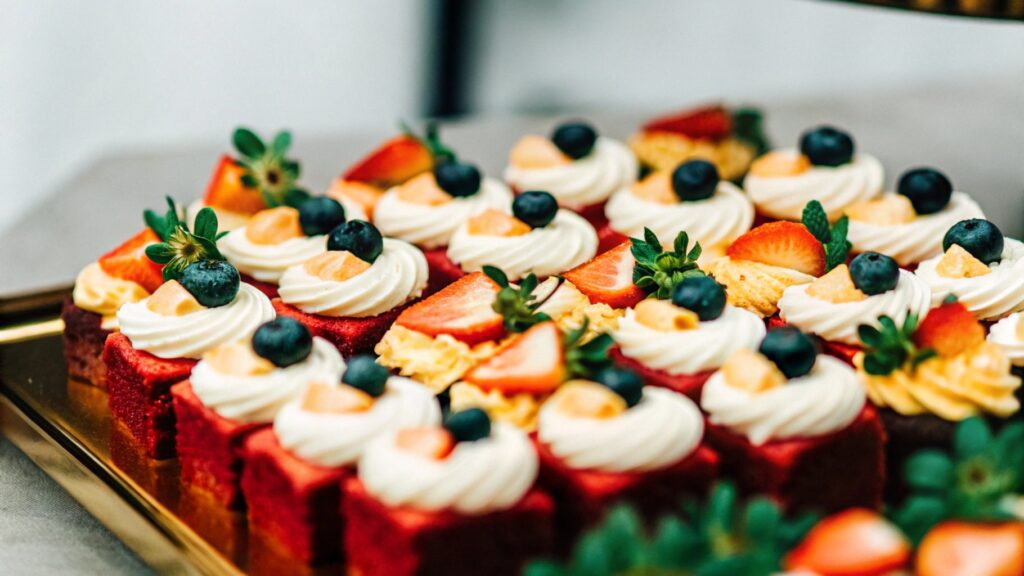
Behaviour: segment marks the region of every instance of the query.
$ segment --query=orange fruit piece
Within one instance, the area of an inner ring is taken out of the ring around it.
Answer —
[[[342,178],[337,178],[332,184],[326,193],[326,195],[339,201],[348,200],[357,204],[361,207],[366,214],[368,218],[372,220],[373,212],[376,205],[380,198],[383,194],[383,190],[373,185],[357,181],[349,181]]]
[[[739,349],[731,356],[722,367],[723,377],[730,386],[753,393],[759,393],[785,384],[786,380],[785,375],[779,370],[775,364],[759,353],[748,349]]]
[[[147,308],[154,312],[163,316],[181,316],[204,309],[203,305],[176,280],[170,280],[159,287],[148,299],[146,303]]]
[[[788,152],[774,151],[761,156],[753,162],[750,168],[750,174],[761,177],[785,177],[798,175],[809,170],[811,165],[809,159],[801,154],[795,154]]]
[[[523,393],[542,394],[554,390],[564,381],[566,373],[560,334],[554,322],[544,322],[533,326],[514,340],[510,345],[471,370],[464,376],[464,380],[486,391],[497,390],[507,394]]]
[[[820,276],[825,272],[826,260],[824,246],[801,224],[784,221],[778,221],[761,225],[749,231],[738,238],[727,248],[727,255],[733,260],[747,260],[769,265],[787,268],[815,276]]]
[[[501,338],[504,334],[503,317],[491,308],[500,287],[483,273],[477,272],[463,277],[434,294],[412,305],[401,313],[396,320],[397,325],[434,337],[445,334],[471,345]]]
[[[438,186],[433,173],[428,172],[419,175],[402,184],[398,189],[397,194],[402,201],[409,203],[433,206],[441,205],[451,201],[452,197]]]
[[[623,397],[613,391],[608,387],[595,382],[584,380],[572,380],[559,387],[548,401],[565,413],[582,418],[606,419],[615,417],[627,410],[627,405]]]
[[[440,460],[448,456],[455,447],[455,441],[452,435],[444,428],[430,427],[419,427],[400,430],[396,435],[395,442],[397,447],[405,451],[431,459]]]
[[[250,345],[244,342],[239,341],[220,345],[210,350],[203,355],[203,360],[209,363],[218,373],[232,375],[251,375],[266,374],[272,372],[275,367],[270,361],[255,354]]]
[[[246,187],[240,179],[245,170],[242,166],[238,165],[234,159],[226,155],[222,155],[209,182],[204,198],[204,205],[243,214],[253,214],[267,207],[259,189]]]
[[[969,524],[964,522],[950,521],[938,525],[927,534],[921,543],[917,554],[916,567],[918,576],[1021,576],[1024,572],[1024,524],[1013,522],[998,524]]]
[[[679,198],[675,193],[671,183],[671,174],[663,171],[651,174],[642,180],[634,184],[631,192],[638,197],[649,201],[664,204],[675,204],[679,202]]]
[[[145,254],[146,247],[151,244],[160,243],[160,239],[153,230],[147,227],[119,246],[101,257],[98,261],[100,268],[106,273],[116,278],[134,282],[142,286],[146,291],[151,293],[157,290],[164,282],[162,274],[163,266],[152,261]]]
[[[626,242],[565,273],[564,277],[589,298],[592,303],[603,303],[615,308],[626,308],[635,305],[646,297],[647,293],[633,283],[633,271],[636,263],[631,251],[631,244]]]
[[[530,226],[513,216],[494,209],[488,209],[467,220],[468,232],[472,235],[483,235],[509,237],[525,235],[532,230]]]
[[[985,331],[983,326],[965,306],[957,301],[943,304],[930,310],[917,328],[913,338],[916,345],[922,348],[932,348],[942,357],[953,357],[974,347],[985,341]]]
[[[364,392],[348,385],[331,385],[318,382],[312,382],[306,387],[300,406],[304,411],[316,413],[343,414],[367,411],[373,406],[373,398]]]
[[[245,236],[253,243],[263,245],[274,245],[282,243],[290,239],[304,236],[299,220],[299,212],[293,207],[281,206],[260,211],[254,215],[246,225]]]
[[[989,274],[991,269],[958,244],[952,244],[937,264],[935,270],[940,275],[949,278],[971,278]]]
[[[911,555],[910,543],[902,533],[877,512],[861,508],[854,508],[837,513],[822,520],[806,535],[804,539],[785,559],[784,566],[787,571],[808,571],[821,576],[884,576],[906,567]]]
[[[418,139],[410,135],[404,134],[389,140],[360,160],[344,172],[343,179],[371,184],[386,189],[399,184],[421,173],[433,169],[434,159],[428,148]]]
[[[328,251],[306,261],[303,266],[307,273],[325,280],[341,282],[357,276],[369,269],[371,265],[347,251]]]
[[[552,142],[548,139],[537,135],[528,135],[521,138],[515,145],[510,153],[509,161],[512,166],[523,169],[539,169],[550,168],[571,163],[572,159],[567,156]]]
[[[851,205],[844,210],[851,220],[885,226],[897,225],[911,222],[917,217],[910,199],[900,194],[888,194],[878,199],[862,201]]]
[[[807,294],[820,300],[838,304],[858,301],[866,299],[866,295],[854,285],[847,264],[841,264],[826,274],[810,283],[807,288]]]

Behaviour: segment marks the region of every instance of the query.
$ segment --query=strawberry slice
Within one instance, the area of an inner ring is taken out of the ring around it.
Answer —
[[[671,132],[693,139],[720,140],[728,136],[732,130],[732,119],[730,114],[722,105],[712,105],[656,118],[643,125],[642,132]]]
[[[395,321],[397,325],[432,336],[447,334],[470,345],[501,338],[504,334],[503,317],[491,308],[500,287],[482,273],[477,272],[463,277],[434,294],[404,310]]]
[[[916,573],[920,576],[1020,576],[1024,573],[1024,524],[1018,523],[990,524],[970,524],[962,522],[950,521],[934,527],[924,538],[919,548],[916,561]]]
[[[804,539],[785,559],[786,571],[808,571],[821,576],[882,576],[906,567],[911,555],[910,543],[903,534],[883,517],[874,511],[855,507],[833,515],[822,520],[806,535]]]
[[[98,262],[102,270],[113,277],[134,282],[140,285],[152,294],[165,282],[162,275],[163,266],[152,261],[145,255],[145,250],[148,245],[162,242],[152,229],[146,228],[127,241],[101,257]]]
[[[946,357],[955,356],[985,341],[985,331],[983,326],[965,306],[958,302],[942,303],[929,311],[918,327],[914,335],[914,343],[921,348],[931,347],[941,356]]]
[[[401,135],[389,140],[346,170],[343,176],[344,180],[363,182],[386,188],[399,184],[425,171],[432,169],[434,162],[432,154],[421,141],[410,135]]]
[[[826,257],[824,247],[801,223],[778,221],[764,224],[747,232],[735,240],[727,250],[727,255],[733,260],[747,260],[795,270],[818,277],[824,273],[826,265]]]
[[[543,322],[530,328],[509,345],[496,355],[474,368],[464,376],[464,380],[477,386],[486,391],[497,390],[507,394],[523,393],[540,394],[552,391],[564,381],[566,374],[560,334],[554,322]]]
[[[246,187],[241,180],[244,170],[234,159],[227,155],[222,155],[218,162],[203,199],[204,203],[208,206],[243,214],[254,214],[266,207],[263,197],[257,189]]]
[[[633,283],[633,273],[635,261],[628,241],[563,274],[565,278],[574,285],[594,303],[603,303],[614,308],[627,308],[635,305],[646,297],[647,293]]]

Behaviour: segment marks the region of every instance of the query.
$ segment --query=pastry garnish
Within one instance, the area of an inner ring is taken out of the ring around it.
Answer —
[[[811,200],[804,208],[802,214],[802,222],[804,226],[822,245],[825,251],[825,268],[826,272],[845,262],[852,245],[847,239],[847,234],[849,222],[849,218],[845,215],[839,218],[835,223],[830,225],[827,214],[819,201]]]
[[[204,309],[203,305],[187,290],[177,280],[171,280],[161,285],[146,301],[146,307],[150,310],[163,316],[182,316]]]
[[[396,446],[404,451],[434,460],[442,460],[449,455],[455,446],[456,441],[452,434],[444,428],[428,427],[400,429],[396,434],[395,441]]]
[[[628,408],[625,399],[607,386],[588,380],[570,380],[560,387],[546,402],[555,406],[562,412],[576,417],[598,419],[606,419],[613,418],[624,412]]]
[[[444,420],[442,427],[450,433],[455,442],[469,442],[481,440],[489,437],[491,433],[491,420],[487,413],[479,408],[470,408],[465,410],[450,413]]]
[[[467,230],[470,235],[481,236],[513,237],[527,234],[532,230],[529,225],[512,215],[494,208],[489,208],[467,219]]]
[[[465,374],[464,380],[485,391],[497,390],[507,394],[525,393],[530,394],[546,394],[564,382],[567,376],[566,359],[561,336],[555,323],[548,321],[534,325],[515,338],[495,355],[482,362]]]
[[[675,305],[668,301],[655,299],[645,299],[637,304],[634,309],[636,321],[645,326],[654,330],[665,332],[687,330],[695,328],[699,325],[700,318],[695,312]]]
[[[644,228],[644,239],[631,238],[631,252],[636,262],[633,273],[633,284],[644,289],[658,299],[669,299],[674,289],[684,278],[704,275],[697,262],[702,252],[699,242],[694,242],[693,246],[689,248],[689,237],[685,231],[681,231],[676,237],[671,251],[665,250],[656,235],[648,228]]]
[[[252,348],[257,355],[268,360],[278,367],[286,367],[305,360],[312,353],[312,335],[307,327],[292,318],[284,316],[280,316],[259,326],[252,337]]]
[[[989,274],[991,269],[958,244],[952,244],[936,265],[935,270],[938,275],[948,278],[971,278]]]
[[[900,267],[893,258],[876,252],[865,252],[854,257],[849,266],[850,277],[855,287],[865,294],[870,295],[881,294],[895,289],[899,281],[900,275]]]
[[[951,200],[953,189],[952,183],[943,173],[931,168],[916,168],[906,172],[898,179],[897,190],[899,195],[908,199],[911,203],[915,212],[920,215],[934,214],[944,209]]]
[[[525,135],[518,141],[510,152],[509,161],[511,165],[523,169],[543,169],[556,167],[570,163],[572,159],[563,153],[550,139],[537,135]]]
[[[376,362],[375,358],[371,355],[361,354],[349,358],[342,377],[342,382],[365,393],[371,397],[376,398],[384,394],[387,381],[390,376],[388,369]]]
[[[327,251],[346,251],[369,264],[373,264],[383,251],[383,238],[377,228],[370,223],[362,220],[350,220],[340,225],[329,234],[327,244]]]
[[[792,177],[803,173],[811,168],[811,163],[804,155],[787,151],[772,151],[757,158],[750,166],[750,174],[761,177],[772,178]]]
[[[203,354],[203,360],[221,374],[244,376],[250,376],[271,373],[275,367],[273,363],[255,353],[248,342],[237,341],[219,345]]]
[[[232,141],[242,159],[235,161],[246,170],[241,176],[241,181],[246,187],[258,189],[268,207],[286,205],[296,207],[310,195],[295,184],[301,171],[299,163],[285,156],[291,144],[291,134],[287,131],[278,132],[269,144],[263,142],[259,136],[247,128],[239,127],[233,133]]]
[[[308,412],[324,414],[347,414],[368,411],[373,405],[373,398],[361,390],[348,386],[341,386],[315,382],[311,382],[305,390],[300,405],[301,409]]]
[[[551,223],[554,219],[559,208],[557,201],[550,193],[542,191],[526,191],[517,195],[512,204],[512,213],[519,220],[534,228],[541,228]]]
[[[252,243],[262,245],[277,245],[294,238],[303,237],[303,231],[300,224],[300,216],[297,209],[286,206],[279,206],[273,208],[265,209],[253,215],[245,226],[245,236]]]
[[[310,259],[303,263],[304,270],[309,274],[328,281],[342,282],[357,276],[370,268],[370,264],[347,251],[328,251]]]
[[[808,335],[793,327],[781,327],[769,331],[759,346],[758,352],[773,363],[784,374],[787,379],[797,378],[810,373],[814,366],[819,351],[816,342]]]
[[[837,167],[849,163],[854,159],[855,145],[851,136],[842,130],[829,126],[820,126],[802,133],[800,140],[800,151],[815,166]]]
[[[944,236],[942,245],[944,251],[948,251],[953,244],[960,246],[984,264],[998,263],[1001,259],[1004,246],[1004,236],[998,227],[990,221],[982,219],[969,219],[958,222],[949,229]]]
[[[910,200],[905,196],[898,194],[886,194],[878,198],[857,202],[846,207],[844,212],[851,220],[883,226],[894,226],[911,222],[918,216]]]
[[[187,223],[179,219],[179,212],[173,200],[167,196],[168,210],[162,218],[151,210],[145,210],[144,215],[146,223],[160,238],[163,242],[147,245],[145,253],[152,261],[164,265],[162,273],[165,280],[178,279],[186,267],[194,263],[205,260],[226,261],[215,243],[228,232],[218,232],[218,224],[217,217],[213,210],[207,207],[200,210],[195,219],[195,231],[190,231]]]
[[[731,355],[721,369],[726,382],[732,387],[752,393],[761,393],[785,384],[786,378],[776,365],[763,355],[757,352],[742,348]]]
[[[492,306],[493,310],[502,316],[505,329],[510,332],[524,332],[533,325],[551,320],[550,316],[537,310],[557,291],[557,287],[549,293],[545,299],[539,301],[533,292],[539,283],[535,274],[531,273],[522,279],[517,288],[511,285],[506,274],[499,268],[485,264],[482,269],[483,273],[500,287]]]
[[[902,327],[898,327],[893,319],[885,315],[878,317],[879,327],[863,324],[858,327],[858,335],[865,349],[864,368],[868,374],[882,376],[890,374],[896,370],[907,367],[912,371],[921,363],[937,355],[935,349],[918,347],[915,343],[914,336],[918,326],[918,315],[909,313]]]
[[[851,277],[850,270],[845,264],[841,264],[824,275],[816,279],[807,286],[806,294],[814,298],[836,304],[860,301],[866,299],[867,295],[856,287]]]

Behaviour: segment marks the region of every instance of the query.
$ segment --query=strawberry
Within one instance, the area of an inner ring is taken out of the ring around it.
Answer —
[[[464,376],[464,380],[481,388],[485,391],[497,390],[507,394],[522,393],[541,394],[552,391],[562,383],[566,376],[565,361],[561,341],[561,336],[554,322],[543,322],[533,326],[500,352],[474,368]]]
[[[146,247],[151,244],[160,243],[160,239],[152,229],[146,228],[126,242],[101,257],[98,262],[103,271],[114,277],[135,282],[151,293],[155,292],[164,282],[162,271],[163,266],[152,261],[145,254]]]
[[[807,534],[802,542],[787,555],[784,564],[787,571],[807,571],[822,576],[882,576],[906,567],[911,553],[909,541],[898,529],[876,512],[860,508],[853,508],[835,514],[822,520]]]
[[[915,573],[921,576],[1021,576],[1024,572],[1024,524],[1014,522],[999,524],[970,524],[950,520],[935,527],[924,538],[917,553]]]
[[[942,304],[930,310],[921,322],[914,335],[914,343],[920,348],[933,348],[942,358],[955,356],[985,341],[985,329],[974,316],[963,304],[954,301]]]
[[[253,214],[267,207],[264,200],[258,189],[246,187],[240,180],[246,169],[239,165],[234,159],[227,155],[222,155],[210,181],[203,199],[204,203],[209,206],[243,214]]]
[[[627,308],[635,305],[647,296],[644,290],[633,283],[633,273],[635,262],[629,242],[626,242],[565,273],[564,277],[586,295],[594,303],[603,303],[615,308]]]
[[[406,133],[389,140],[347,169],[343,175],[344,180],[368,183],[387,188],[401,183],[425,171],[432,169],[434,161],[431,151],[417,138]]]
[[[493,310],[493,306],[499,286],[482,273],[477,272],[463,277],[434,294],[404,310],[395,321],[397,325],[432,336],[447,334],[470,345],[501,338],[504,334],[503,317]]]
[[[718,140],[729,136],[732,130],[732,119],[730,113],[720,105],[712,105],[654,119],[645,124],[641,130],[645,132],[673,132],[694,139]]]
[[[769,265],[792,269],[814,276],[821,276],[826,270],[826,254],[823,245],[801,224],[785,221],[778,221],[761,225],[749,231],[738,238],[727,248],[727,255],[733,260],[747,260]]]

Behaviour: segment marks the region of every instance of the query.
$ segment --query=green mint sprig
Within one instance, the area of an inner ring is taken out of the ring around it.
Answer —
[[[551,320],[550,316],[537,310],[553,294],[554,290],[543,300],[538,300],[534,292],[539,283],[536,275],[532,273],[523,278],[518,287],[512,286],[506,274],[500,269],[494,266],[484,265],[482,271],[501,288],[498,293],[492,306],[493,310],[502,316],[505,329],[510,332],[523,332],[535,324]]]
[[[179,218],[179,211],[173,200],[167,196],[168,210],[162,217],[151,210],[144,211],[144,220],[163,242],[147,246],[145,252],[149,259],[159,264],[163,264],[163,277],[165,281],[178,279],[185,268],[196,262],[204,260],[226,261],[215,243],[228,232],[218,232],[218,221],[215,212],[207,206],[198,212],[195,219],[195,231],[190,231],[188,224]]]
[[[912,372],[920,363],[938,354],[932,348],[920,348],[914,344],[913,337],[920,321],[916,314],[910,313],[907,317],[902,327],[898,327],[893,319],[885,315],[878,317],[880,328],[865,324],[858,326],[858,335],[865,348],[864,369],[870,374],[880,376],[888,375],[904,366],[909,366]]]
[[[847,239],[849,220],[845,214],[830,226],[826,212],[820,202],[812,199],[804,208],[802,214],[802,222],[806,229],[823,245],[826,256],[826,273],[837,266],[845,263],[852,245]]]
[[[241,158],[235,161],[244,169],[241,180],[245,187],[258,189],[268,207],[285,206],[297,207],[301,202],[309,198],[309,193],[298,187],[296,182],[300,174],[300,165],[297,161],[287,158],[286,154],[291,145],[291,134],[287,131],[280,131],[268,145],[249,128],[239,127],[233,133],[232,141]]]
[[[579,327],[564,334],[562,344],[569,378],[591,378],[602,370],[613,365],[608,352],[613,344],[612,337],[606,333],[600,333],[587,340],[587,336],[590,322],[588,317],[584,316],[582,323]]]
[[[689,239],[686,231],[681,231],[675,238],[672,251],[666,251],[657,237],[650,229],[644,228],[644,239],[631,238],[631,251],[636,262],[633,273],[633,283],[661,300],[670,298],[673,290],[684,278],[705,275],[696,263],[702,252],[699,242],[694,242],[693,247],[689,248]]]

